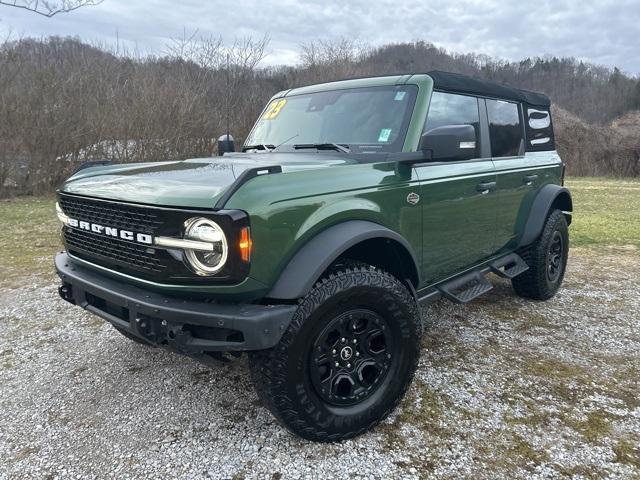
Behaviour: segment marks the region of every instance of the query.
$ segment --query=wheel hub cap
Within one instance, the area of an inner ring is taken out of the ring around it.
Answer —
[[[393,361],[391,333],[386,321],[379,315],[371,310],[361,309],[354,309],[341,314],[332,319],[316,338],[310,360],[310,372],[313,385],[318,395],[325,401],[333,405],[346,406],[357,404],[373,394],[387,374]]]
[[[351,359],[353,352],[352,348],[348,346],[345,347],[340,350],[340,356],[343,361],[347,361]]]

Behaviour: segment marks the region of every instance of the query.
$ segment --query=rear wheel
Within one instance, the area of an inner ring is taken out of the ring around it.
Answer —
[[[568,226],[564,214],[559,210],[553,210],[548,217],[540,237],[521,254],[522,257],[529,266],[529,270],[513,279],[512,284],[517,294],[523,297],[539,300],[546,300],[554,296],[560,287],[564,277],[568,257],[569,245]]]
[[[374,426],[387,416],[399,402],[409,385],[417,365],[421,332],[421,320],[415,300],[403,284],[387,273],[367,267],[348,267],[331,274],[318,283],[302,301],[289,327],[278,344],[273,349],[251,353],[249,357],[252,377],[259,397],[279,421],[296,434],[314,441],[335,441],[353,437]]]

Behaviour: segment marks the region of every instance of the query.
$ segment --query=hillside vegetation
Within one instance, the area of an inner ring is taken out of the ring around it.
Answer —
[[[473,75],[547,93],[554,103],[558,145],[572,175],[640,176],[640,81],[619,71],[566,58],[537,58],[514,62],[498,61],[482,55],[451,53],[424,42],[393,44],[371,49],[346,40],[333,43],[313,42],[301,47],[299,65],[264,68],[259,67],[268,49],[268,39],[239,41],[227,46],[219,39],[182,39],[169,44],[164,56],[142,56],[125,52],[113,52],[69,38],[54,37],[42,39],[24,39],[0,45],[0,195],[51,192],[82,160],[103,159],[125,162],[205,156],[215,153],[215,139],[229,127],[239,145],[269,97],[275,92],[291,87],[350,77],[409,72],[424,72],[437,69]]]

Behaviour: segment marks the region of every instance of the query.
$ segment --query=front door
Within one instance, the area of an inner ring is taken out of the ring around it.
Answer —
[[[437,127],[448,125],[473,125],[476,131],[476,155],[472,160],[424,163],[416,167],[420,185],[420,198],[423,214],[423,238],[422,273],[426,285],[439,281],[474,266],[493,255],[495,251],[495,230],[497,209],[496,176],[494,166],[489,154],[488,135],[480,133],[487,123],[480,123],[481,113],[485,116],[483,100],[470,96],[440,92],[433,92],[425,127],[425,132]]]

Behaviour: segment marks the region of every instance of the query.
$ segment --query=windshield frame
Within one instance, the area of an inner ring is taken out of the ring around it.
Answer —
[[[364,91],[386,90],[405,91],[408,95],[408,103],[398,131],[397,136],[393,142],[387,144],[383,143],[359,143],[348,144],[344,142],[336,142],[349,148],[351,154],[390,153],[402,153],[407,138],[420,92],[420,88],[415,84],[405,83],[407,84],[365,85],[313,91],[307,91],[296,94],[288,94],[289,92],[271,98],[262,111],[245,139],[242,149],[243,152],[254,143],[249,142],[269,108],[278,100],[334,92],[344,92],[357,90]],[[278,145],[268,144],[275,147],[267,151],[277,150],[281,152],[309,152],[308,149],[296,149],[294,144],[301,143],[295,141],[298,134]],[[326,149],[317,149],[318,152],[326,152]],[[332,153],[343,153],[334,151]]]

